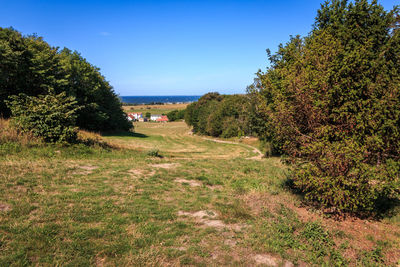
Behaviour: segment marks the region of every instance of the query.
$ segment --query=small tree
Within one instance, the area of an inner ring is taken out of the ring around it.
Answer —
[[[52,143],[71,143],[76,141],[77,137],[77,132],[76,121],[78,108],[77,103],[73,97],[66,97],[65,92],[56,95],[51,89],[48,95],[40,95],[36,97],[20,94],[17,96],[12,96],[6,102],[12,113],[12,124],[23,132],[32,132],[35,136],[43,138],[44,141]]]
[[[149,119],[151,118],[151,113],[150,112],[146,112],[145,117]]]

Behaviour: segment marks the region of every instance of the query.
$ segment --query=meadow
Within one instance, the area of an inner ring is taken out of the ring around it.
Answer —
[[[152,114],[166,114],[171,111],[174,110],[180,110],[185,109],[188,104],[183,103],[181,104],[174,104],[154,105],[131,105],[123,106],[124,111],[128,113],[131,112],[141,112],[145,114],[146,112],[150,112]]]
[[[301,196],[290,190],[288,175],[290,170],[278,157],[258,158],[254,147],[244,143],[223,143],[193,135],[184,122],[167,123],[136,123],[134,133],[111,134],[101,137],[108,145],[97,146],[75,145],[66,147],[50,145],[26,145],[13,142],[1,143],[0,149],[0,266],[55,266],[179,266],[183,265],[202,266],[237,265],[294,266],[319,265],[332,266],[395,266],[400,264],[400,217],[396,211],[379,219],[342,218],[338,220],[304,205]]]

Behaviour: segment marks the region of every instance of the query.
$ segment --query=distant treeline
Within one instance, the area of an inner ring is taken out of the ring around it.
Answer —
[[[170,122],[171,121],[183,120],[185,115],[186,109],[181,109],[183,110],[175,110],[171,111],[166,114]]]
[[[121,107],[121,103],[110,84],[101,74],[99,69],[88,62],[77,52],[65,48],[61,50],[51,46],[40,37],[34,35],[26,36],[11,28],[0,28],[0,116],[7,118],[11,116],[11,111],[6,102],[9,97],[21,94],[30,97],[44,96],[50,94],[58,95],[54,99],[62,97],[61,93],[65,93],[64,97],[72,101],[75,100],[78,107],[76,111],[76,126],[84,129],[96,131],[121,130],[128,130],[133,126],[127,119]],[[35,97],[29,100],[35,102]],[[14,103],[18,100],[14,97]]]
[[[400,18],[398,6],[388,12],[375,1],[359,0],[354,1],[334,0],[323,4],[318,12],[312,31],[304,39],[299,36],[292,37],[288,43],[281,45],[275,54],[268,52],[270,67],[264,72],[258,71],[254,84],[248,87],[248,95],[224,96],[214,93],[206,94],[196,102],[188,106],[185,117],[187,124],[193,126],[194,132],[207,135],[229,137],[252,133],[269,143],[274,151],[286,155],[286,161],[292,164],[291,184],[312,203],[332,212],[364,213],[374,211],[383,212],[393,204],[400,200]]]
[[[221,95],[218,93],[208,93],[200,98],[198,101],[187,106],[185,116],[185,120],[188,125],[193,126],[193,130],[195,133],[217,137],[220,136],[226,138],[238,136],[242,136],[250,134],[250,125],[249,121],[251,108],[248,96],[244,95]]]
[[[166,105],[166,103],[158,102],[142,103],[127,103],[123,102],[122,105],[125,106],[132,106],[147,105]]]

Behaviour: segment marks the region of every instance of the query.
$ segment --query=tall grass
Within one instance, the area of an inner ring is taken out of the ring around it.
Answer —
[[[30,132],[21,132],[18,128],[14,127],[9,119],[5,119],[0,117],[0,145],[3,145],[11,143],[17,144],[23,146],[44,145],[44,141],[40,137],[34,136],[34,134]],[[89,146],[97,146],[111,148],[118,148],[115,146],[110,144],[103,139],[100,134],[83,130],[79,130],[78,133],[77,143],[82,144]]]
[[[36,137],[31,133],[30,132],[26,133],[24,133],[19,130],[11,125],[10,120],[6,119],[0,117],[0,146],[1,144],[12,143],[18,143],[25,146],[35,144],[39,144],[43,142],[40,138]]]

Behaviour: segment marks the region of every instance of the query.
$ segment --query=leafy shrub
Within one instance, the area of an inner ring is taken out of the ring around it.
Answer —
[[[264,154],[265,157],[270,157],[274,155],[274,152],[273,147],[271,143],[272,142],[270,142],[263,140],[260,143],[260,149]]]
[[[11,124],[25,134],[31,132],[34,136],[42,138],[44,141],[54,143],[68,143],[75,142],[77,137],[77,128],[75,125],[78,107],[74,98],[72,97],[66,97],[66,93],[56,94],[52,92],[46,95],[39,95],[38,97],[28,96],[24,94],[20,94],[17,96],[11,96],[9,101],[6,102],[12,113]]]
[[[375,2],[369,3],[365,0],[359,0],[352,3],[342,0],[326,2],[319,11],[312,31],[306,38],[294,37],[285,45],[280,46],[277,53],[273,55],[269,54],[271,66],[266,73],[259,73],[252,90],[258,102],[257,109],[265,120],[265,124],[258,124],[261,135],[291,157],[290,161],[295,164],[293,173],[294,185],[304,193],[307,199],[325,208],[338,212],[369,212],[375,209],[377,203],[383,199],[400,198],[400,37],[398,8],[388,12]]]
[[[161,156],[159,149],[152,149],[148,151],[147,154],[149,156],[153,157],[157,157],[162,158],[162,154]]]

